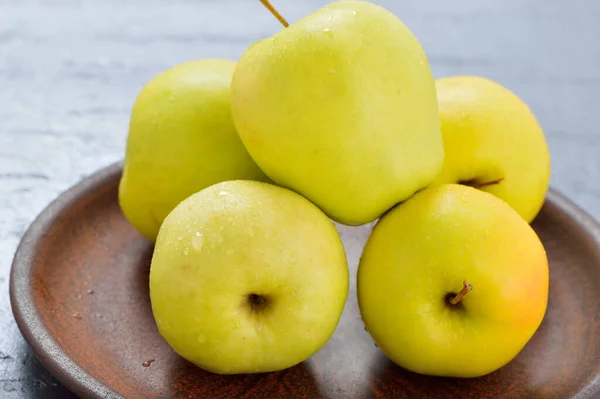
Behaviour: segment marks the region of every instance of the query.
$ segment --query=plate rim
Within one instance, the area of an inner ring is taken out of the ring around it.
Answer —
[[[122,174],[123,162],[122,160],[103,167],[79,181],[58,195],[43,208],[30,224],[21,239],[14,254],[9,277],[9,293],[12,312],[18,327],[24,339],[30,346],[35,356],[48,371],[67,388],[82,398],[99,399],[111,398],[119,399],[123,397],[82,368],[76,361],[71,358],[46,327],[35,304],[32,288],[32,270],[38,246],[45,238],[45,234],[65,210],[92,191],[99,185]],[[560,209],[600,246],[600,224],[593,216],[554,187],[550,186],[547,192],[545,203]],[[576,391],[570,399],[588,399],[600,394],[600,370]]]
[[[10,272],[9,293],[12,312],[18,327],[25,340],[30,346],[35,356],[46,369],[67,388],[80,397],[94,399],[125,399],[121,395],[114,391],[91,374],[86,371],[73,359],[69,355],[53,336],[45,325],[35,304],[32,288],[32,269],[36,255],[36,248],[44,239],[47,232],[64,211],[102,183],[122,173],[122,161],[104,167],[79,181],[55,197],[51,202],[46,205],[30,224],[22,238],[14,254]]]

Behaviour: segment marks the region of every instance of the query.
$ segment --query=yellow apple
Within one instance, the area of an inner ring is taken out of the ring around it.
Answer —
[[[358,302],[364,324],[379,347],[392,361],[411,371],[429,375],[455,377],[477,377],[495,371],[508,363],[517,355],[536,332],[544,317],[547,305],[549,282],[549,271],[545,250],[535,231],[509,205],[491,194],[467,186],[444,184],[427,188],[394,208],[380,219],[369,238],[363,252],[357,275]]]
[[[543,205],[550,181],[550,156],[543,130],[530,109],[518,96],[498,83],[485,78],[474,76],[454,76],[437,79],[436,85],[444,144],[445,162],[441,173],[435,183],[463,183],[491,193],[507,202],[529,223],[533,220]]]
[[[150,268],[150,297],[154,316],[160,333],[174,350],[185,359],[208,371],[221,374],[257,373],[281,370],[302,362],[322,347],[334,332],[343,310],[348,291],[349,277],[344,248],[334,225],[324,213],[303,197],[287,189],[256,181],[230,181],[213,185],[185,199],[167,217],[160,228]]]
[[[443,165],[443,147],[434,81],[426,55],[418,41],[407,27],[393,14],[380,6],[364,1],[336,1],[312,13],[272,36],[252,45],[242,56],[234,72],[231,90],[232,114],[240,136],[249,153],[261,168],[274,182],[298,192],[313,202],[335,221],[345,224],[358,225],[373,221],[392,206],[433,182]]]
[[[231,79],[236,63],[232,61],[216,59],[201,59],[180,64],[161,73],[148,82],[139,94],[132,110],[122,176],[119,188],[119,202],[124,215],[135,228],[149,240],[154,241],[164,218],[178,203],[193,193],[218,182],[239,179],[269,181],[247,152],[239,138],[231,117],[229,98]]]

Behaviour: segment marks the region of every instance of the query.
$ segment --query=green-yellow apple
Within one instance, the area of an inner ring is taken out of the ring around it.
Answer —
[[[303,195],[317,205],[332,219],[343,224],[358,225],[373,221],[395,204],[404,200],[433,181],[443,166],[443,147],[434,81],[426,55],[418,41],[404,24],[389,11],[372,3],[360,1],[336,1],[318,10],[272,36],[252,45],[242,56],[236,67],[232,81],[231,96],[232,115],[240,136],[251,156],[272,180]]]
[[[334,332],[342,313],[348,293],[349,277],[344,247],[333,223],[325,214],[309,201],[291,190],[258,181],[229,181],[216,184],[190,196],[173,209],[163,223],[159,232],[150,268],[150,295],[153,312],[159,331],[171,347],[182,357],[206,370],[221,374],[258,373],[281,370],[302,362],[321,348]]]
[[[498,83],[485,78],[474,76],[454,76],[437,79],[436,84],[445,150],[445,164],[435,183],[463,183],[491,193],[504,200],[516,210],[526,221],[531,222],[539,212],[544,202],[550,179],[550,154],[542,128],[529,108],[518,96]]]
[[[138,95],[132,110],[122,178],[119,189],[119,201],[125,216],[134,227],[149,240],[155,241],[160,225],[168,213],[181,201],[199,190],[222,181],[239,179],[269,181],[248,154],[239,138],[231,118],[229,98],[231,79],[236,62],[216,59],[204,59],[184,63],[164,71],[150,81]]]
[[[545,249],[532,227],[505,202],[491,194],[464,185],[444,184],[427,188],[391,210],[380,219],[368,239],[359,264],[357,278],[358,303],[365,326],[381,350],[395,363],[411,371],[428,375],[455,377],[478,377],[497,370],[512,360],[533,336],[543,320],[547,306],[549,283],[549,271]]]

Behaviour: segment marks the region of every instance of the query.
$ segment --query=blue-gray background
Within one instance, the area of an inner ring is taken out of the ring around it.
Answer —
[[[122,159],[130,109],[140,88],[156,74],[181,62],[204,57],[236,59],[251,43],[280,29],[277,21],[264,10],[257,0],[113,0],[47,1],[37,0],[0,0],[0,398],[67,398],[72,397],[38,363],[23,340],[13,319],[8,299],[8,276],[12,256],[20,238],[31,221],[56,195],[95,170]],[[551,184],[600,220],[600,35],[600,0],[381,0],[377,1],[397,14],[413,31],[427,52],[435,75],[476,74],[496,80],[513,90],[530,105],[546,132],[553,160]],[[288,21],[293,21],[326,4],[326,0],[272,0]]]

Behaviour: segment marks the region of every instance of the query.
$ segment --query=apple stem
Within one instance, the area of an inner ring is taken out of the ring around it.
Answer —
[[[459,182],[459,184],[461,184],[472,187],[478,189],[480,189],[484,187],[496,185],[501,183],[504,179],[505,178],[501,178],[491,181],[483,182],[479,182],[475,179],[466,181]]]
[[[476,183],[474,186],[474,188],[480,188],[488,186],[500,184],[504,179],[502,178],[500,178],[492,181],[480,183]]]
[[[453,297],[450,301],[451,305],[456,305],[472,290],[472,286],[465,280],[463,282],[463,287],[460,292]]]
[[[289,25],[287,21],[281,15],[271,4],[269,0],[260,0],[261,3],[274,15],[283,26],[287,28]]]

